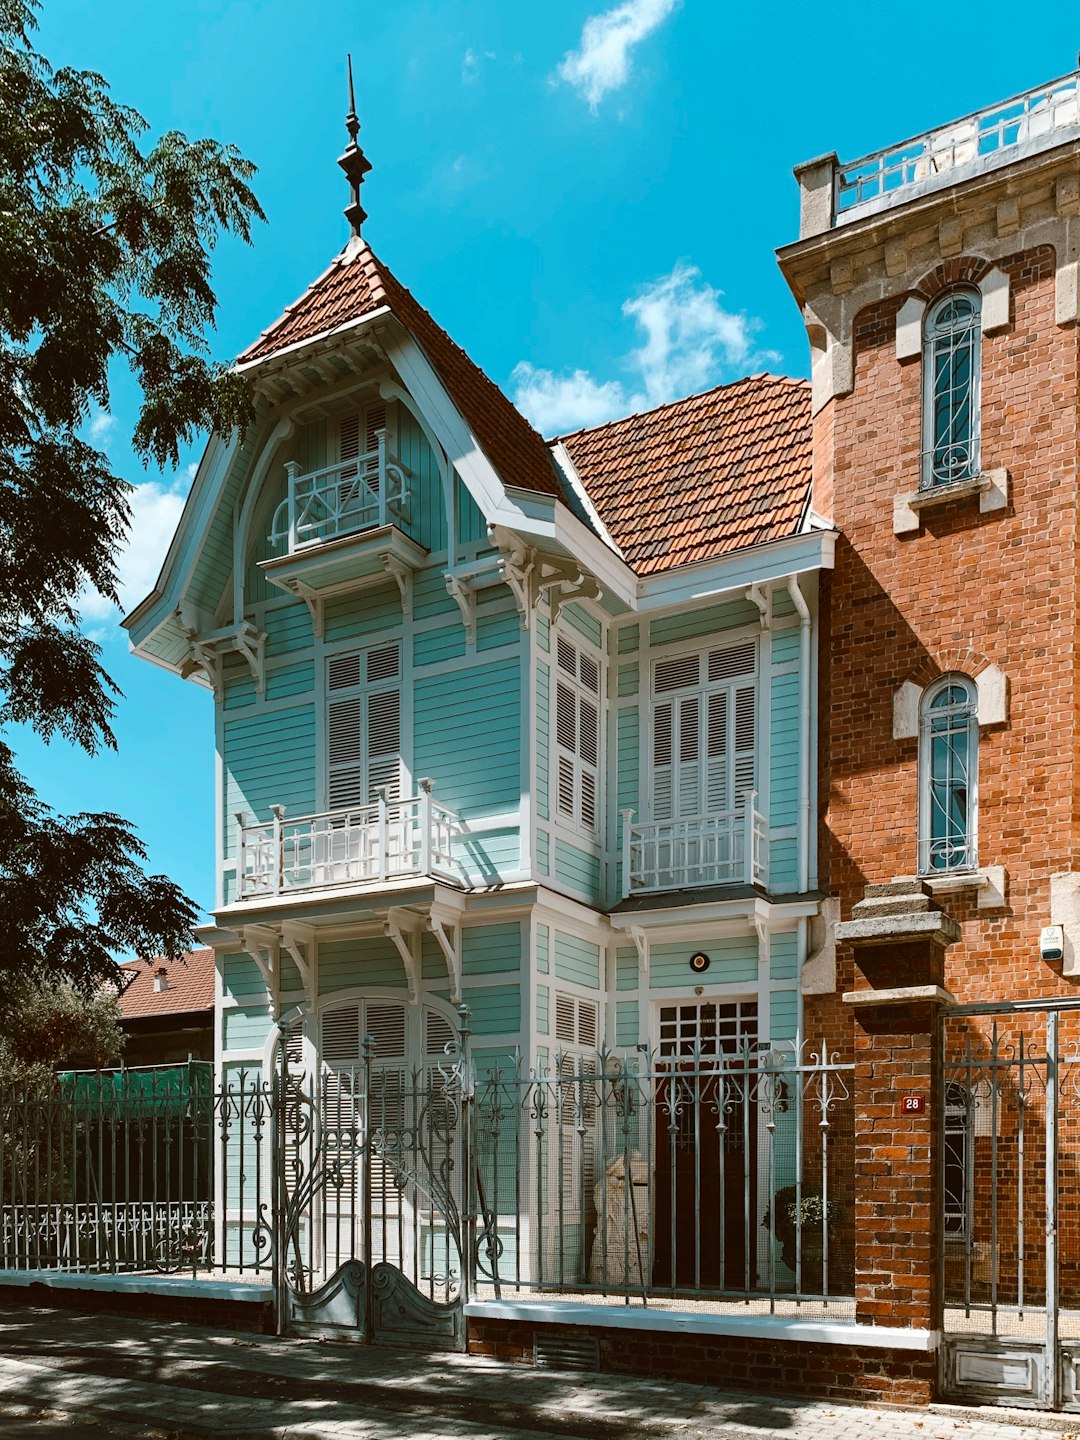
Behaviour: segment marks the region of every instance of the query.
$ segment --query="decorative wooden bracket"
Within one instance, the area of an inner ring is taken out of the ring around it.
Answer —
[[[770,618],[771,592],[762,590],[760,584],[756,582],[746,590],[746,599],[757,607],[759,611],[760,625],[762,629],[768,629]]]
[[[409,1003],[415,1005],[419,1003],[419,993],[421,974],[422,921],[416,913],[403,907],[390,907],[387,913],[385,933],[393,942],[402,960],[407,982]]]
[[[323,598],[320,593],[312,590],[299,579],[294,578],[288,582],[288,589],[305,604],[311,618],[313,634],[314,638],[321,638],[323,634]]]
[[[227,629],[201,633],[197,619],[179,608],[176,613],[188,644],[188,657],[181,667],[181,674],[185,679],[199,670],[204,674],[215,694],[220,694],[222,682],[223,658],[226,654],[237,653],[246,661],[255,681],[258,693],[262,694],[265,681],[265,635],[246,619]]]
[[[643,928],[639,926],[631,926],[628,931],[637,951],[638,956],[640,981],[642,988],[647,988],[649,963],[649,946],[647,937]]]
[[[512,531],[498,525],[489,527],[489,534],[501,558],[502,578],[511,590],[521,614],[523,628],[527,630],[540,598],[547,591],[551,610],[551,619],[554,624],[563,605],[575,599],[596,599],[602,590],[595,578],[585,573],[579,564],[567,558],[550,556],[531,549]]]
[[[457,1005],[461,1001],[462,969],[462,941],[461,918],[463,903],[459,897],[447,895],[432,901],[426,927],[433,934],[446,961],[450,987],[450,1003]]]
[[[448,592],[457,604],[461,613],[468,645],[475,645],[476,631],[476,593],[479,588],[499,583],[503,577],[501,561],[487,559],[473,566],[447,572],[444,577]]]
[[[278,1015],[280,1007],[279,981],[280,975],[280,938],[276,927],[268,926],[249,925],[237,929],[242,948],[255,962],[261,974],[274,1015]]]
[[[295,964],[300,977],[306,1001],[309,1005],[315,997],[314,980],[314,959],[316,951],[315,933],[311,927],[292,922],[283,922],[280,928],[281,944]]]
[[[380,558],[383,569],[396,581],[400,593],[403,617],[407,619],[412,615],[412,601],[413,573],[412,569],[397,557],[389,553],[383,553]]]

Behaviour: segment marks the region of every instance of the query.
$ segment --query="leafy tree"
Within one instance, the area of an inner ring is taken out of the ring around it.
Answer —
[[[86,995],[69,980],[40,979],[23,975],[10,976],[0,992],[0,1091],[47,1094],[57,1065],[99,1068],[119,1063],[125,1038],[119,1024],[120,1012],[115,993],[107,988]]]
[[[92,753],[116,743],[109,724],[118,690],[101,666],[99,648],[78,630],[79,596],[91,587],[116,600],[117,556],[130,522],[129,484],[111,471],[108,458],[79,436],[93,405],[109,407],[109,364],[126,363],[141,388],[141,406],[132,444],[145,462],[176,465],[180,447],[211,427],[226,432],[250,419],[250,400],[241,378],[211,363],[205,336],[214,323],[216,300],[210,285],[210,253],[222,232],[250,240],[251,222],[263,214],[249,186],[254,167],[232,147],[171,132],[149,145],[141,116],[113,100],[101,75],[65,68],[54,71],[32,45],[38,0],[0,0],[0,552],[0,727],[26,722],[46,740],[59,736]],[[0,743],[0,965],[15,972],[66,976],[84,990],[112,972],[116,951],[175,955],[189,946],[195,909],[171,880],[144,874],[145,852],[130,825],[116,814],[52,814],[17,771],[11,746]]]

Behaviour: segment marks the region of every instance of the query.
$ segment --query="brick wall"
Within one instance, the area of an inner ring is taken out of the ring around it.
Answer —
[[[917,1406],[926,1404],[934,1395],[936,1357],[910,1351],[725,1336],[697,1336],[639,1330],[554,1325],[542,1327],[544,1335],[579,1340],[586,1334],[599,1340],[600,1368],[606,1372],[650,1376],[763,1393],[811,1396]],[[468,1353],[531,1365],[536,1327],[532,1322],[470,1317],[468,1324]]]
[[[892,528],[893,497],[919,487],[922,362],[895,357],[895,320],[904,292],[866,308],[853,321],[854,391],[828,404],[815,420],[815,444],[833,456],[832,496],[824,485],[818,496],[842,532],[829,589],[829,634],[822,646],[823,883],[841,898],[845,919],[866,884],[913,872],[916,861],[917,741],[892,739],[892,694],[907,679],[922,685],[949,668],[974,673],[992,661],[1006,673],[1010,687],[1009,724],[981,732],[979,757],[979,860],[1007,867],[1007,906],[998,911],[978,911],[973,893],[939,897],[941,905],[962,925],[963,939],[948,952],[945,985],[961,1001],[1070,993],[1075,986],[1038,957],[1038,930],[1049,921],[1049,875],[1077,867],[1076,701],[1076,587],[1077,331],[1054,323],[1054,252],[1044,245],[1001,262],[1011,282],[1012,322],[1007,330],[982,338],[982,455],[984,468],[1009,469],[1009,509],[980,515],[976,497],[924,512],[921,531],[897,537]],[[931,273],[919,288],[929,293],[973,268],[962,256]],[[841,957],[841,986],[851,986],[850,958]],[[835,1010],[820,1004],[821,1016],[838,1021]]]

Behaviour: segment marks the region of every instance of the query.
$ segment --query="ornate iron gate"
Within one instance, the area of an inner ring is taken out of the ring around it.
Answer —
[[[464,1015],[460,1036],[448,1045],[444,1062],[411,1069],[381,1070],[374,1062],[374,1041],[365,1036],[360,1064],[308,1079],[291,1075],[285,1045],[279,1047],[274,1168],[277,1183],[275,1256],[279,1327],[286,1334],[328,1334],[360,1340],[455,1350],[464,1348],[464,1306],[467,1284],[469,1109],[473,1098]]]
[[[953,1008],[943,1016],[942,1178],[944,1237],[941,1259],[941,1291],[943,1302],[942,1388],[949,1397],[1054,1409],[1080,1409],[1080,1005],[1065,1000],[1057,1005],[984,1005]]]

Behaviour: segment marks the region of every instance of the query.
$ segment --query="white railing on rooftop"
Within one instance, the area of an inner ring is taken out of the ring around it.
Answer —
[[[1080,129],[1080,75],[1072,74],[943,126],[840,167],[836,174],[835,211],[837,219],[863,206],[873,208],[907,198],[904,192],[940,176],[959,179],[962,171],[981,162],[980,170],[1008,163],[1027,142],[1034,142],[1034,148],[1046,148],[1067,138],[1067,131]]]
[[[768,842],[767,821],[755,808],[756,792],[743,793],[737,810],[719,814],[633,824],[633,810],[623,810],[622,876],[624,898],[636,893],[729,884],[768,885]]]
[[[239,894],[241,899],[344,885],[370,884],[414,876],[428,876],[453,881],[461,879],[452,851],[454,839],[465,831],[457,813],[433,801],[431,780],[421,780],[419,795],[396,801],[381,795],[375,802],[287,820],[283,807],[272,806],[273,818],[269,823],[245,823],[245,816],[239,819]]]
[[[407,507],[409,471],[387,453],[385,430],[376,432],[376,446],[363,454],[314,472],[300,474],[298,462],[287,462],[287,494],[275,510],[269,539],[276,545],[285,544],[288,553],[338,537],[391,524],[401,519]]]

